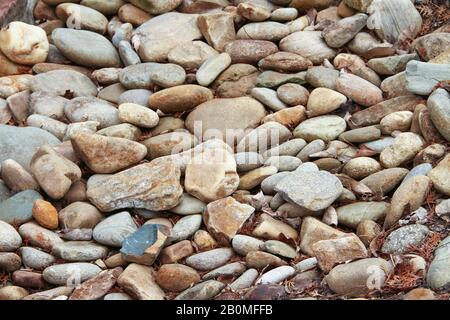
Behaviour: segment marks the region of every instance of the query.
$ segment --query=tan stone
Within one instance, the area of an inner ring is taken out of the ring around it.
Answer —
[[[72,145],[76,153],[90,169],[97,173],[113,173],[138,163],[146,156],[147,150],[145,146],[139,143],[127,139],[103,136],[84,133],[77,133],[71,137]]]
[[[255,210],[254,208],[249,205],[240,203],[231,197],[229,197],[209,203],[207,206],[203,216],[204,217],[204,221],[209,231],[220,244],[228,245],[233,237],[238,233],[245,223],[251,216]]]
[[[34,204],[32,209],[32,213],[34,218],[38,223],[40,225],[48,229],[52,229],[53,230],[58,228],[58,213],[56,209],[50,202],[42,200],[37,200]]]
[[[0,29],[0,51],[12,61],[21,64],[31,65],[46,61],[49,50],[49,43],[45,31],[41,28],[18,21],[11,22],[7,27]]]
[[[227,151],[220,149],[209,149],[193,157],[191,162],[187,165],[185,175],[185,188],[187,192],[206,203],[208,203],[225,197],[231,194],[237,189],[239,182],[239,177],[236,172],[236,163],[234,157]]]
[[[236,35],[234,27],[234,21],[232,15],[225,13],[218,13],[216,14],[212,14],[202,15],[198,17],[198,26],[201,32],[209,44],[215,49],[221,52],[224,50],[225,45],[233,41]]]
[[[280,236],[285,237],[283,238],[289,239],[296,240],[298,236],[298,232],[293,228],[289,225],[279,220],[273,218],[267,214],[264,213],[260,216],[258,224],[254,229],[252,233],[254,236],[263,238],[271,240],[278,240]]]
[[[140,300],[164,300],[165,296],[164,292],[155,281],[155,272],[153,268],[133,263],[129,265],[119,277],[117,282],[119,286],[132,296]]]
[[[368,257],[368,253],[364,245],[358,237],[354,234],[350,234],[347,236],[336,239],[321,240],[314,243],[311,247],[313,254],[317,259],[320,267],[323,271],[328,272],[337,264],[361,258],[365,258]]]

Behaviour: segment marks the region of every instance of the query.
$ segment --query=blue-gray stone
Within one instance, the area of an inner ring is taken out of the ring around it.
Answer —
[[[4,221],[11,224],[13,222],[21,224],[26,222],[32,219],[32,209],[33,205],[36,200],[42,199],[42,197],[37,191],[33,190],[26,190],[19,193],[0,203],[0,220]]]
[[[431,164],[427,163],[423,163],[413,168],[405,177],[402,183],[406,182],[409,179],[416,176],[421,175],[427,176],[428,172],[430,172],[433,168]]]
[[[57,145],[61,143],[58,138],[46,131],[38,128],[30,127],[18,127],[6,125],[0,125],[0,163],[7,159],[12,159],[16,161],[28,170],[30,161],[35,152],[44,144],[48,144],[52,146]]]
[[[8,199],[10,197],[11,193],[7,186],[5,184],[1,179],[0,182],[0,202],[1,202]]]
[[[148,224],[142,226],[136,231],[125,239],[122,244],[122,248],[121,248],[120,252],[126,255],[138,256],[142,256],[145,252],[145,250],[155,243],[157,240],[158,229],[158,225],[154,224]]]

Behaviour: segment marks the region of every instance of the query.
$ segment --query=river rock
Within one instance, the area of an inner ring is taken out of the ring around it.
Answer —
[[[14,253],[8,253],[10,252],[5,253],[3,252],[1,253],[0,254],[0,269],[4,272],[9,272],[7,273],[14,272],[20,269],[22,265],[21,257]]]
[[[427,284],[431,286],[431,288],[436,289],[442,288],[447,285],[450,281],[450,276],[446,268],[447,265],[450,258],[450,252],[449,248],[450,238],[448,237],[442,240],[434,252],[434,258],[429,267],[426,280],[427,280]]]
[[[19,250],[20,257],[21,256],[24,267],[33,269],[38,270],[43,270],[51,265],[55,263],[55,257],[47,253],[32,247],[21,247]]]
[[[354,297],[367,294],[372,290],[378,289],[382,287],[390,274],[393,270],[392,264],[384,259],[378,258],[368,258],[349,263],[335,266],[325,278],[325,280],[331,290],[338,294]]]
[[[114,287],[116,283],[118,278],[124,269],[119,267],[118,268],[103,271],[94,277],[86,281],[74,290],[70,296],[69,300],[97,300],[101,298],[110,290]]]
[[[48,145],[45,145],[39,149],[33,157],[30,163],[30,168],[38,183],[51,198],[56,199],[61,199],[66,194],[73,182],[79,180],[81,177],[81,171],[78,166],[66,158],[62,156],[55,151]]]
[[[180,170],[171,162],[167,161],[163,161],[158,163],[150,163],[139,165],[116,174],[109,177],[104,181],[98,181],[88,186],[87,193],[89,200],[101,210],[109,212],[122,208],[132,207],[137,208],[143,208],[156,211],[169,209],[175,207],[180,202],[182,194],[182,188],[179,182],[180,174]]]
[[[63,55],[79,65],[93,68],[116,67],[120,67],[121,63],[119,55],[114,46],[104,37],[94,32],[89,31],[58,28],[52,32],[52,38],[56,47],[60,50]]]
[[[140,162],[147,155],[147,149],[141,144],[121,138],[109,137],[80,133],[71,137],[72,146],[77,154],[88,166],[92,170],[96,173],[112,173],[131,166]]]
[[[173,48],[168,54],[168,61],[171,63],[178,64],[184,68],[189,69],[199,68],[207,59],[217,55],[218,53],[215,49],[211,47],[207,44],[202,41],[192,41],[190,42],[183,43]]]
[[[179,112],[188,111],[209,100],[213,100],[213,93],[207,88],[196,85],[182,85],[162,90],[150,96],[149,101],[149,105],[152,109],[161,111],[167,114],[171,114]]]
[[[228,248],[218,248],[220,249],[215,249],[200,253],[195,254],[191,256],[186,259],[186,264],[191,267],[197,270],[205,271],[214,269],[223,265],[230,260],[233,254],[232,250]]]
[[[164,289],[169,291],[178,292],[182,291],[200,282],[200,277],[198,273],[193,269],[187,266],[179,264],[164,264],[158,271],[156,278],[156,282]]]
[[[435,189],[442,193],[446,195],[450,195],[450,186],[449,182],[450,170],[450,155],[446,155],[438,164],[435,168],[428,173],[428,176],[431,180]]]
[[[219,51],[223,51],[226,45],[231,42],[235,39],[235,32],[233,16],[231,14],[225,13],[213,13],[206,15],[199,15],[197,23],[198,27],[210,46]]]
[[[406,39],[407,38],[414,39],[420,31],[422,26],[422,18],[415,6],[411,1],[405,0],[396,1],[395,3],[381,0],[375,0],[368,9],[368,13],[371,14],[368,21],[368,25],[369,29],[373,29],[382,40],[395,44]]]
[[[210,203],[208,204],[204,213],[204,221],[209,231],[219,242],[227,244],[238,232],[254,212],[254,208],[246,204],[242,204],[238,202],[231,197],[227,197]]]
[[[429,98],[427,102],[429,113],[432,122],[441,135],[448,141],[450,141],[450,130],[448,129],[448,125],[450,122],[450,95],[445,90],[441,89],[437,89]]]
[[[311,142],[317,139],[320,139],[326,141],[331,141],[336,139],[341,134],[344,132],[347,126],[344,119],[338,116],[330,115],[324,115],[318,117],[312,118],[304,121],[297,126],[293,132],[294,136],[297,138],[302,138],[308,142]]]
[[[72,3],[61,3],[56,7],[55,12],[58,18],[64,22],[65,22],[67,27],[73,29],[78,29],[92,31],[100,34],[104,34],[106,32],[108,21],[104,15],[98,11],[89,7]]]
[[[174,300],[209,300],[221,292],[225,285],[221,282],[214,280],[207,280],[196,285],[184,291],[177,296]]]
[[[368,253],[365,246],[356,234],[350,234],[350,235],[336,239],[328,239],[315,242],[311,247],[315,257],[317,258],[319,267],[326,272],[330,271],[334,265],[345,262],[368,257]]]
[[[326,27],[322,33],[322,35],[328,45],[333,48],[338,48],[344,45],[348,42],[360,31],[365,27],[367,22],[368,16],[362,13],[359,13],[354,15],[337,21],[333,23]]]
[[[339,77],[336,82],[336,90],[354,101],[359,104],[363,106],[369,107],[383,101],[383,96],[382,92],[378,87],[366,80],[362,78],[352,74],[346,73],[342,73]]]
[[[177,222],[172,229],[170,236],[170,239],[172,242],[181,241],[189,238],[197,232],[200,228],[202,223],[202,216],[198,214],[194,214],[196,215],[191,215],[184,217],[177,221]]]
[[[20,247],[22,243],[22,239],[17,231],[9,224],[5,222],[0,220],[0,232],[2,236],[1,240],[0,241],[0,252],[9,252],[14,251]]]
[[[145,224],[126,238],[123,240],[122,245],[121,252],[125,260],[143,265],[152,265],[160,253],[168,238],[170,231],[167,226],[156,224]]]
[[[245,256],[250,252],[253,251],[257,251],[263,248],[264,244],[264,242],[256,238],[245,235],[238,234],[233,237],[232,242],[232,247],[234,251],[240,255]]]
[[[16,223],[21,224],[31,220],[32,216],[32,209],[33,205],[36,200],[42,199],[42,197],[37,191],[33,190],[27,190],[20,192],[4,201],[0,203],[0,220],[1,220],[7,223]]]
[[[272,70],[280,72],[298,72],[303,71],[307,69],[312,66],[312,62],[309,60],[297,54],[289,52],[277,52],[262,59],[258,62],[258,66],[262,69],[268,70]]]
[[[148,62],[162,62],[166,60],[170,51],[178,45],[202,38],[202,35],[197,25],[197,15],[193,14],[186,14],[175,12],[168,12],[153,18],[141,25],[135,30],[132,40],[133,46],[137,48],[138,53],[142,60]]]
[[[122,212],[113,215],[107,218],[96,225],[93,231],[93,238],[99,243],[110,246],[115,247],[121,247],[124,239],[137,230],[137,226],[128,212]]]
[[[428,235],[430,234],[430,230],[426,226],[418,224],[414,224],[412,225],[404,226],[390,233],[386,239],[381,249],[382,253],[396,254],[398,255],[406,253],[413,246],[420,246]]]
[[[343,225],[355,229],[362,221],[366,220],[379,221],[383,219],[386,215],[390,207],[388,203],[384,202],[376,202],[373,201],[369,202],[357,202],[343,206],[339,207],[336,209],[338,217],[339,225]]]
[[[186,74],[183,68],[174,64],[163,64],[150,62],[148,63],[143,63],[129,66],[125,68],[120,72],[119,77],[120,82],[126,89],[147,89],[153,85],[157,85],[166,88],[183,84],[186,78]]]
[[[381,152],[380,156],[380,160],[383,166],[387,168],[391,168],[396,167],[409,161],[413,159],[416,155],[423,147],[424,143],[421,137],[416,134],[409,132],[398,134],[398,136],[395,139],[394,143]]]
[[[118,285],[132,296],[140,300],[164,300],[165,296],[164,292],[161,288],[156,282],[156,273],[154,269],[150,267],[132,263],[122,273],[119,277],[117,281]]]
[[[240,28],[236,35],[237,40],[238,39],[266,40],[269,41],[276,42],[287,36],[290,32],[289,27],[286,25],[278,22],[270,21],[254,23],[249,23]]]
[[[20,226],[19,230],[19,234],[24,238],[28,240],[31,245],[39,247],[47,251],[51,251],[54,246],[58,244],[63,243],[63,241],[58,234],[54,232],[44,228],[33,222],[29,222]]]
[[[277,240],[281,236],[287,239],[295,240],[298,236],[298,232],[292,227],[286,223],[280,220],[272,218],[270,215],[264,213],[260,215],[260,216],[256,226],[252,231],[252,235],[258,237],[270,240]]]
[[[305,58],[309,59],[313,64],[320,64],[326,59],[332,59],[337,54],[332,48],[328,47],[322,36],[320,31],[299,31],[291,34],[284,38],[280,42],[280,50],[298,54]]]
[[[431,181],[427,176],[420,175],[411,178],[401,184],[399,188],[394,193],[392,197],[390,210],[388,212],[384,223],[385,229],[394,225],[403,215],[406,208],[409,213],[418,209],[425,200],[430,189]]]
[[[31,65],[46,61],[49,50],[49,43],[45,31],[39,27],[19,21],[13,21],[5,28],[1,29],[0,34],[0,51],[12,61],[20,64]]]
[[[229,195],[237,189],[239,182],[239,177],[236,172],[236,163],[233,156],[227,151],[219,149],[210,149],[193,157],[191,163],[187,164],[185,175],[185,187],[186,191],[200,200],[206,203],[220,199]]]
[[[348,100],[344,95],[330,89],[324,88],[315,88],[311,93],[308,100],[307,105],[307,113],[309,117],[313,117],[321,115],[327,114],[339,108],[343,104]]]
[[[279,51],[277,45],[269,41],[263,40],[236,40],[227,44],[224,49],[231,56],[233,64],[242,63],[255,65],[262,59]]]
[[[69,242],[60,243],[53,246],[52,251],[53,255],[67,261],[80,262],[88,261],[92,261],[106,257],[108,250],[106,247],[96,244],[92,242],[84,241],[67,241]]]

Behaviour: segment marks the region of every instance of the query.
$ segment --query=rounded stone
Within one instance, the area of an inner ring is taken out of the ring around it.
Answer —
[[[22,239],[18,232],[9,224],[5,222],[0,220],[0,235],[1,233],[0,242],[0,252],[10,252],[14,251],[21,246],[22,242]]]
[[[179,112],[189,111],[201,104],[209,100],[213,100],[213,93],[207,88],[196,85],[181,85],[159,91],[150,96],[149,101],[149,106],[155,110],[160,110],[166,114],[173,114]]]
[[[54,230],[58,228],[58,214],[56,209],[50,202],[42,200],[37,200],[34,204],[32,210],[33,216],[36,221],[42,226],[48,229]]]
[[[343,104],[348,100],[343,94],[327,88],[316,88],[310,93],[306,108],[308,117],[313,117],[322,115],[327,114],[339,108]]]
[[[123,122],[130,123],[139,127],[148,128],[152,128],[156,126],[159,121],[159,117],[156,112],[152,110],[137,104],[130,103],[121,104],[118,108],[118,114],[119,120]]]
[[[55,45],[62,54],[69,59],[79,65],[95,68],[114,67],[120,67],[121,63],[119,55],[113,44],[103,36],[91,31],[56,28],[51,35]]]
[[[381,165],[374,159],[367,157],[359,157],[350,160],[344,167],[342,172],[346,174],[352,178],[359,180],[379,171],[382,169]]]
[[[42,28],[19,21],[15,21],[10,23],[5,27],[0,30],[0,49],[3,54],[8,57],[11,61],[22,64],[31,65],[46,61],[49,50],[49,44],[46,33]]]
[[[308,142],[311,142],[317,139],[320,139],[328,142],[337,139],[346,129],[347,125],[344,119],[338,116],[330,115],[325,115],[306,120],[301,123],[295,129],[293,133],[296,138],[302,138]]]
[[[76,282],[83,282],[87,280],[92,278],[101,272],[101,269],[97,265],[93,264],[80,262],[81,263],[68,263],[56,265],[51,266],[46,268],[42,273],[44,280],[51,284],[56,285],[63,285],[67,286],[72,284],[79,284]]]
[[[178,292],[182,291],[186,289],[199,282],[200,282],[200,277],[196,270],[190,267],[180,264],[164,264],[158,271],[156,278],[156,282],[164,289],[169,291]]]
[[[283,102],[291,106],[297,106],[301,105],[303,106],[307,104],[310,94],[308,90],[302,86],[298,84],[288,83],[281,86],[277,89],[277,94],[279,99]]]

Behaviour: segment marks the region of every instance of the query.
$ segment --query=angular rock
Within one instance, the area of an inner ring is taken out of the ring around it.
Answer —
[[[169,209],[175,207],[181,200],[182,192],[182,188],[179,182],[180,176],[180,170],[171,162],[166,161],[158,163],[152,163],[142,164],[118,173],[109,177],[104,181],[98,181],[88,186],[87,193],[88,199],[100,210],[108,212],[123,208],[142,208],[159,211]]]

